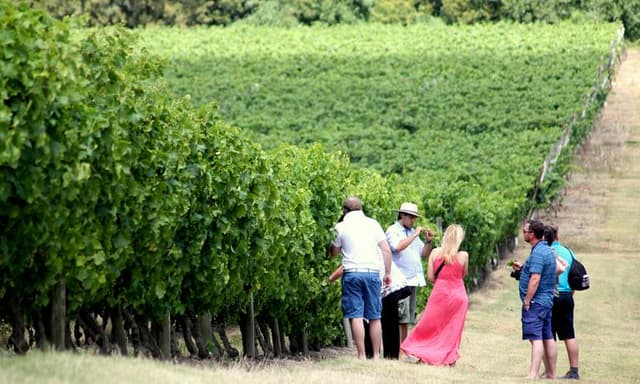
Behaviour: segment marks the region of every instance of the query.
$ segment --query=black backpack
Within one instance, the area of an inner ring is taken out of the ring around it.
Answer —
[[[577,260],[572,250],[567,247],[570,252],[572,257],[572,261],[570,269],[568,275],[568,283],[572,290],[577,291],[581,291],[590,288],[590,279],[585,267],[582,263]]]

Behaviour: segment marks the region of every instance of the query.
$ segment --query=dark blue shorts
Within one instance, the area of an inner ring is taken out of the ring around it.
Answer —
[[[376,320],[381,318],[382,305],[381,296],[382,281],[378,272],[353,272],[345,271],[342,277],[342,309],[344,318],[354,319],[355,318],[363,318],[371,320]]]
[[[566,340],[575,338],[574,323],[573,312],[574,314],[574,305],[573,294],[570,292],[560,292],[558,297],[554,297],[554,301],[552,315],[552,328],[555,336],[557,336],[559,340]]]
[[[523,340],[545,340],[554,339],[552,328],[552,308],[546,308],[537,303],[532,302],[528,311],[525,310],[523,305],[522,312],[522,336]]]

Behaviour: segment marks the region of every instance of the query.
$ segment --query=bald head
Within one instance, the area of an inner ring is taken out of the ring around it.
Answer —
[[[347,198],[346,198],[343,203],[343,209],[349,211],[353,211],[362,210],[362,204],[359,198],[355,196],[351,196]]]

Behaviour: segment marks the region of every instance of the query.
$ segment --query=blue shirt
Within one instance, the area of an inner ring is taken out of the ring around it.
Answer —
[[[393,261],[404,275],[406,278],[409,286],[425,286],[426,282],[423,269],[422,260],[422,252],[424,244],[420,238],[416,237],[411,244],[401,251],[397,251],[397,247],[400,242],[415,233],[415,229],[411,228],[405,228],[399,220],[387,229],[386,233],[386,237],[392,252]]]
[[[555,256],[551,247],[547,245],[545,241],[539,241],[532,249],[530,255],[523,265],[519,282],[519,287],[520,297],[523,302],[526,295],[530,279],[532,274],[540,274],[540,283],[532,301],[537,303],[546,308],[552,308],[553,304],[553,296],[556,280],[555,270],[556,266]]]
[[[558,241],[554,241],[551,245],[557,256],[558,256],[566,261],[568,265],[564,272],[558,276],[558,292],[573,292],[568,283],[568,276],[571,266],[573,259],[572,255],[569,249],[562,245]]]

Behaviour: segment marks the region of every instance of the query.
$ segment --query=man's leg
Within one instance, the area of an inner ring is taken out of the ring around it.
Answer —
[[[578,344],[577,339],[573,338],[565,340],[565,346],[567,350],[570,366],[570,372],[574,372],[576,376],[580,374],[578,372],[579,370],[579,348]]]
[[[406,338],[408,333],[408,323],[410,318],[409,313],[410,301],[409,303],[410,298],[406,297],[398,302],[398,315],[399,327],[398,325],[399,333],[399,339],[401,344]]]
[[[406,338],[408,334],[408,324],[404,323],[400,323],[398,327],[399,327],[399,331],[400,343],[402,343]]]
[[[366,356],[364,342],[364,331],[363,318],[355,318],[351,320],[351,329],[353,338],[356,345],[357,353],[359,359],[366,360]],[[370,330],[371,333],[371,327]]]
[[[369,320],[369,330],[372,348],[373,350],[373,359],[378,359],[379,357],[381,341],[382,332],[381,331],[381,323],[379,319],[377,320]]]
[[[398,302],[395,292],[382,299],[382,316],[381,320],[382,334],[382,340],[384,356],[386,358],[395,359],[399,359],[399,347],[400,343],[399,338],[398,309],[397,311]]]
[[[371,343],[369,323],[366,319],[363,320],[364,336],[365,354],[368,359],[373,357],[373,351]]]
[[[415,313],[412,316],[412,311],[415,312],[416,301],[416,287],[411,286],[411,295],[399,301],[398,306],[399,330],[400,344],[407,338],[408,333],[409,322],[415,321]]]
[[[554,336],[552,322],[552,309],[550,308],[542,312],[545,316],[543,321],[542,330],[542,336],[544,348],[545,362],[545,375],[547,379],[555,379],[556,375],[557,351],[557,344]]]
[[[530,372],[527,378],[530,379],[537,379],[538,374],[544,355],[544,346],[542,340],[530,340],[531,346],[532,346],[531,353],[531,363]]]
[[[543,364],[545,371],[545,377],[546,377],[548,373],[549,361],[548,355],[546,349],[546,347],[544,352],[543,359]]]
[[[554,379],[556,376],[557,349],[557,345],[555,339],[545,339],[543,341],[544,349],[544,353],[546,357],[545,370],[546,378],[550,379]]]

